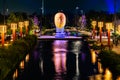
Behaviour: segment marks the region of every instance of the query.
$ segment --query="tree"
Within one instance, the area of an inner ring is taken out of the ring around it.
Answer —
[[[101,60],[102,65],[105,70],[105,68],[109,68],[109,69],[112,73],[113,77],[113,80],[117,80],[116,79],[120,74],[120,55],[119,55],[113,51],[109,50],[104,50],[99,53],[99,57]]]
[[[18,21],[16,15],[14,13],[10,13],[9,18],[8,16],[7,23],[9,24],[13,22],[17,22]]]

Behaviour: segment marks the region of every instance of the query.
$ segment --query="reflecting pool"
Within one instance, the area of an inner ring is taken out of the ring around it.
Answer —
[[[95,80],[95,76],[99,74],[98,69],[98,63],[97,62],[93,64],[92,62],[91,55],[91,51],[88,45],[87,41],[83,40],[39,40],[37,47],[29,56],[29,60],[24,66],[24,70],[21,72],[19,74],[18,80]],[[97,80],[101,80],[103,79],[99,79]]]

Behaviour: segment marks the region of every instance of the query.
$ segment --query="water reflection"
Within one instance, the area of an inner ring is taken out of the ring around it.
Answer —
[[[79,64],[78,66],[79,62],[79,59],[78,61],[80,51],[81,45],[81,41],[76,41],[72,43],[73,47],[72,51],[76,56],[76,75],[79,76]],[[85,58],[85,55],[83,53],[82,55],[82,59],[84,62]]]
[[[101,64],[100,64],[96,61],[93,60],[94,64],[91,62],[92,60],[91,52],[89,47],[87,41],[75,40],[48,40],[46,41],[40,41],[36,50],[29,56],[30,58],[27,66],[29,67],[27,69],[25,66],[24,75],[25,73],[24,78],[20,78],[19,80],[32,80],[30,79],[39,80],[102,80],[102,75],[100,75],[97,73],[102,72],[101,68]],[[29,78],[26,77],[30,76],[29,77]]]
[[[57,40],[53,42],[53,60],[54,62],[56,75],[59,75],[66,74],[66,60],[67,46],[67,41],[63,40]],[[60,77],[59,76],[59,78],[60,78]]]
[[[106,68],[104,78],[104,80],[112,80],[112,74],[108,68]]]
[[[49,77],[51,77],[51,79],[56,80],[80,80],[78,79],[83,80],[88,80],[88,76],[90,76],[96,73],[93,72],[98,69],[96,68],[98,67],[94,67],[97,65],[93,65],[91,61],[91,56],[89,47],[86,41],[82,41],[78,40],[74,41],[60,40],[56,40],[52,41],[45,41],[42,48],[43,50],[41,54],[42,54],[41,63],[41,68],[44,74],[42,75]],[[44,78],[47,80],[45,76]]]

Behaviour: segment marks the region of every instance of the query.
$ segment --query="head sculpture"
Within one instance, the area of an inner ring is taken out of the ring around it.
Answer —
[[[59,12],[55,14],[54,20],[56,27],[60,29],[64,27],[66,23],[66,17],[64,13],[60,12]]]

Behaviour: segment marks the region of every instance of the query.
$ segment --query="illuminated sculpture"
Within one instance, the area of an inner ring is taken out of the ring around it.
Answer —
[[[66,17],[64,13],[60,12],[59,12],[55,14],[54,20],[56,28],[56,33],[55,37],[60,38],[64,38],[65,37],[64,28],[64,27],[66,23]]]

